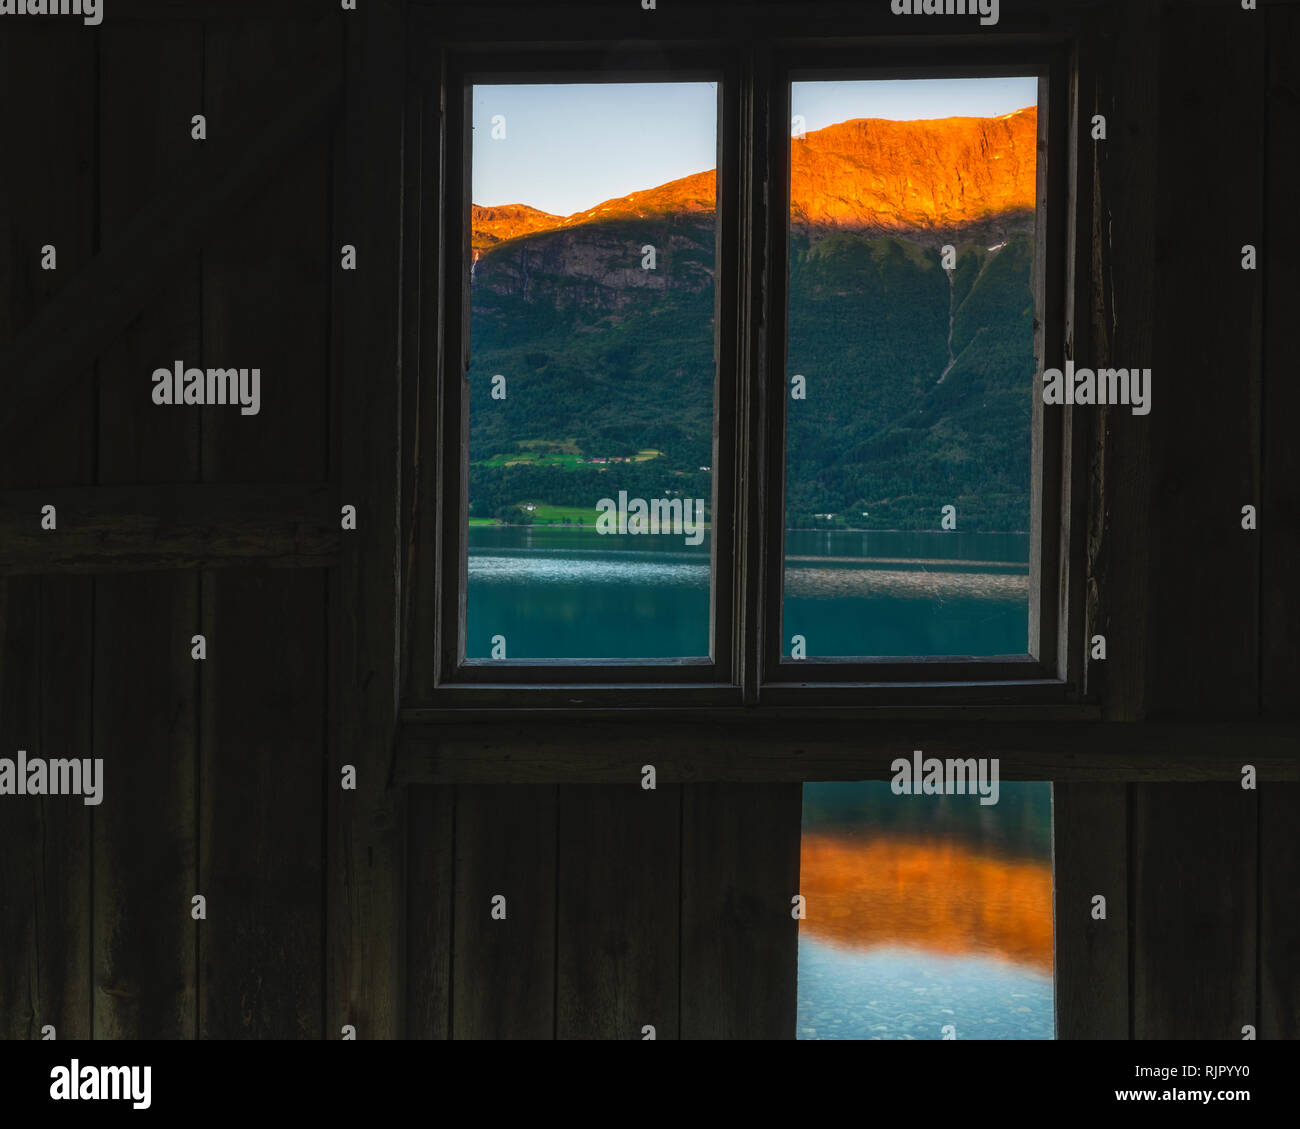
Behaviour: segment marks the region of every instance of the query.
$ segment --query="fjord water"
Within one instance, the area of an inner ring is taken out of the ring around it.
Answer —
[[[467,658],[489,658],[494,635],[505,637],[508,659],[703,659],[709,655],[711,538],[691,547],[681,535],[601,535],[592,530],[534,525],[471,527],[468,532]],[[793,633],[805,636],[808,656],[905,656],[1025,654],[1028,636],[1028,538],[1022,535],[945,532],[790,531],[786,540],[785,606],[785,654]]]
[[[946,1033],[958,1039],[1050,1039],[1054,1026],[1050,784],[1001,782],[998,804],[982,806],[977,795],[895,796],[888,781],[805,784],[799,892],[806,898],[806,918],[799,922],[797,1033],[799,1039],[943,1039]]]

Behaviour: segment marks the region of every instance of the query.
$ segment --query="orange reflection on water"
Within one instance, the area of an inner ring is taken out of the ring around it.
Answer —
[[[994,956],[1048,970],[1052,967],[1051,867],[1047,861],[1005,858],[975,851],[959,842],[885,837],[866,839],[806,831],[802,838],[800,892],[805,896],[807,918],[799,925],[817,938],[842,946],[865,949],[884,945],[921,948],[947,955]]]

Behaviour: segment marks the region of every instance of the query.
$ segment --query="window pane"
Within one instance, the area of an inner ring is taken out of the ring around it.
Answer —
[[[467,658],[649,660],[710,656],[712,466],[714,462],[715,189],[717,86],[712,83],[478,85],[473,88],[473,249],[471,318]]]
[[[805,784],[799,893],[805,897],[806,917],[798,923],[798,1039],[1048,1039],[1054,1037],[1053,936],[1051,853],[1051,784],[1000,783],[994,805],[980,803],[993,795],[895,795],[889,782]]]
[[[1031,279],[1036,197],[1036,78],[804,82],[792,84],[791,186],[783,655],[788,658],[1023,655],[1028,648],[1031,427],[1035,368]]]

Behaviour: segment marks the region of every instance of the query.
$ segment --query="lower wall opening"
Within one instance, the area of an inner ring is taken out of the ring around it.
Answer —
[[[800,884],[804,917],[799,921],[797,1039],[1050,1039],[1054,1037],[1052,874],[1052,808],[1050,783],[996,783],[983,794],[899,794],[900,783],[888,781],[804,784]]]

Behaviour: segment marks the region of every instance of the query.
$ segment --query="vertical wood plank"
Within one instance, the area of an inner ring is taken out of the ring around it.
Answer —
[[[556,786],[461,786],[457,788],[455,822],[455,879],[452,1021],[454,1039],[550,1038],[554,1035],[556,915]],[[492,899],[498,895],[506,897],[506,919],[491,918]]]
[[[400,407],[399,341],[403,5],[396,0],[375,0],[344,18],[345,116],[336,157],[332,252],[346,242],[357,247],[359,269],[346,277],[333,268],[332,434],[331,477],[339,483],[340,503],[356,506],[357,529],[344,534],[340,565],[332,574],[330,603],[331,775],[345,762],[358,766],[358,790],[348,793],[328,791],[326,1035],[333,1038],[342,1024],[354,1024],[359,1038],[397,1037],[405,1028],[401,979],[405,964],[403,798],[389,787],[398,694]]]
[[[1263,783],[1260,792],[1260,1010],[1258,1032],[1260,1039],[1300,1039],[1300,858],[1300,838],[1295,829],[1300,826],[1300,784]]]
[[[1300,621],[1300,601],[1294,579],[1300,567],[1300,445],[1295,442],[1293,422],[1300,414],[1300,391],[1295,380],[1291,341],[1295,310],[1300,307],[1300,283],[1290,262],[1292,249],[1300,245],[1300,216],[1294,206],[1294,184],[1300,164],[1300,86],[1295,79],[1294,60],[1300,51],[1300,11],[1293,5],[1268,9],[1268,99],[1264,237],[1260,251],[1265,284],[1261,539],[1261,709],[1265,718],[1295,717],[1300,711],[1300,649],[1296,645],[1296,626]],[[1264,782],[1260,788],[1260,1038],[1300,1039],[1300,843],[1300,785]]]
[[[191,898],[199,893],[196,863],[196,731],[197,667],[190,657],[190,639],[200,626],[195,576],[160,573],[100,578],[95,581],[95,745],[105,758],[107,797],[94,816],[95,997],[94,1034],[101,1038],[192,1038],[196,1033],[196,924],[191,916]],[[197,24],[104,28],[101,36],[101,239],[111,242],[138,210],[193,153],[188,118],[198,110],[203,38]],[[101,483],[195,481],[198,471],[198,410],[153,405],[151,373],[176,361],[199,363],[199,276],[196,262],[178,273],[165,293],[101,356],[99,388],[99,479]]]
[[[40,841],[39,801],[5,796],[5,818],[0,823],[0,847],[9,861],[0,871],[0,944],[6,960],[0,965],[0,1037],[7,1039],[39,1039],[40,1024],[38,1020],[40,955],[37,929],[39,896],[34,896],[33,877],[40,872],[37,848]],[[36,657],[40,643],[39,630],[40,578],[13,578],[4,582],[4,630],[0,646],[0,755],[13,758],[19,748],[39,756],[36,710],[40,672]]]
[[[70,27],[8,28],[0,46],[0,96],[8,106],[40,107],[40,111],[4,113],[0,133],[7,171],[0,186],[0,246],[6,267],[0,274],[0,342],[8,342],[88,262],[95,252],[94,121],[83,109],[95,99],[96,43]],[[91,907],[90,808],[80,797],[5,797],[0,831],[0,1037],[39,1038],[42,1026],[53,1025],[59,1038],[86,1038],[91,1027],[90,928]],[[0,617],[0,756],[13,758],[19,748],[38,758],[92,758],[90,714],[93,586],[88,578],[9,580]],[[83,381],[55,415],[25,421],[26,432],[0,448],[0,483],[7,487],[61,486],[93,482],[94,400],[92,380]],[[42,246],[56,247],[57,270],[41,270]]]
[[[693,1039],[794,1039],[797,1015],[797,923],[790,915],[790,898],[798,891],[802,808],[802,785],[694,784],[683,786],[681,998],[681,1036]]]
[[[320,1038],[322,1034],[323,908],[322,840],[323,812],[325,575],[322,570],[300,570],[289,574],[233,570],[205,583],[205,632],[209,648],[202,679],[200,888],[208,900],[208,919],[200,925],[200,1035],[205,1038]]]
[[[0,312],[7,339],[87,263],[94,251],[93,127],[79,109],[94,97],[95,45],[62,29],[24,29],[5,43],[6,98],[15,104],[37,101],[44,114],[6,114],[5,149],[16,175],[5,178],[4,241],[13,255]],[[9,800],[31,810],[0,830],[0,847],[9,877],[0,901],[14,910],[10,922],[28,941],[9,950],[0,995],[25,996],[31,1038],[48,1022],[64,1037],[86,1036],[90,1025],[90,910],[89,809],[75,798]],[[12,756],[19,747],[38,757],[91,757],[89,710],[92,589],[89,580],[12,581],[9,604],[15,628],[6,641],[5,714],[3,755]],[[93,391],[88,381],[57,417],[31,421],[31,435],[0,453],[0,476],[10,486],[64,485],[91,481],[93,474]],[[58,270],[40,270],[40,247],[47,242],[57,247]],[[76,77],[59,80],[71,59]]]
[[[255,416],[234,408],[203,408],[204,480],[233,482],[316,481],[326,476],[328,440],[330,280],[338,265],[337,251],[331,248],[327,186],[330,174],[330,145],[325,142],[301,147],[292,160],[274,172],[240,215],[240,220],[204,251],[204,348],[206,366],[261,369],[261,403]],[[204,104],[211,134],[234,121],[272,122],[294,92],[319,80],[322,68],[337,66],[338,22],[332,17],[315,21],[223,23],[206,28]],[[247,81],[250,73],[267,76],[266,85]]]
[[[190,117],[202,108],[203,33],[200,24],[167,22],[126,27],[107,24],[101,29],[100,146],[104,161],[101,177],[101,240],[110,246],[149,199],[162,191],[171,175],[194,159],[201,143],[191,139]],[[200,407],[154,405],[152,373],[180,361],[187,367],[199,365],[199,263],[195,260],[176,272],[143,313],[100,355],[99,409],[113,424],[101,434],[107,449],[101,453],[100,474],[102,482],[196,481]]]
[[[1132,898],[1133,1031],[1138,1039],[1240,1039],[1243,1025],[1256,1025],[1257,794],[1233,783],[1133,784]]]
[[[654,1026],[657,1040],[680,1037],[679,1007],[681,875],[681,786],[667,784],[647,792],[635,781],[621,785],[568,785],[559,787],[559,825],[556,1035],[568,1039],[642,1039],[645,1025]]]
[[[1128,798],[1125,784],[1056,783],[1052,787],[1052,797],[1056,1037],[1062,1039],[1125,1039],[1129,1037]],[[1106,920],[1094,920],[1092,900],[1097,894],[1106,898]]]
[[[1091,150],[1090,278],[1093,288],[1091,363],[1096,367],[1153,367],[1154,259],[1158,169],[1151,158],[1159,139],[1158,90],[1163,65],[1159,32],[1160,0],[1131,0],[1118,8],[1115,24],[1098,27],[1083,45],[1084,62],[1096,67],[1094,102],[1082,108]],[[1101,496],[1093,498],[1088,537],[1092,582],[1089,587],[1091,629],[1107,638],[1107,660],[1088,663],[1088,689],[1097,691],[1108,719],[1133,721],[1146,714],[1148,643],[1146,628],[1150,594],[1151,486],[1150,417],[1134,417],[1127,408],[1098,407],[1096,426],[1100,441],[1092,470]],[[1103,115],[1107,128],[1106,140],[1091,140],[1093,115]]]
[[[1080,46],[1080,66],[1086,69],[1080,92],[1080,130],[1089,149],[1080,158],[1080,168],[1092,175],[1091,189],[1083,190],[1091,205],[1091,229],[1084,229],[1092,257],[1087,274],[1092,286],[1092,350],[1084,355],[1099,367],[1148,367],[1153,357],[1154,249],[1157,201],[1157,169],[1151,157],[1160,134],[1160,0],[1133,0],[1115,12],[1115,21],[1094,24]],[[1096,632],[1106,638],[1106,660],[1087,662],[1088,691],[1098,693],[1107,718],[1129,722],[1144,715],[1147,678],[1148,539],[1151,534],[1151,451],[1148,444],[1149,421],[1122,408],[1097,407],[1096,433],[1099,438],[1092,467],[1093,495],[1088,528],[1088,649]],[[1092,139],[1093,119],[1098,113],[1106,122],[1106,139]]]
[[[1300,567],[1300,443],[1296,443],[1294,423],[1300,416],[1300,385],[1295,378],[1294,331],[1295,310],[1300,309],[1300,280],[1293,266],[1294,249],[1300,245],[1300,215],[1295,206],[1295,182],[1300,173],[1300,87],[1295,78],[1295,60],[1300,52],[1300,11],[1293,5],[1268,9],[1269,78],[1267,124],[1268,157],[1265,188],[1266,215],[1259,253],[1265,288],[1261,530],[1261,704],[1266,717],[1300,716],[1300,648],[1296,644],[1296,625],[1300,623],[1300,596],[1294,579]]]
[[[210,658],[203,664],[200,757],[200,876],[211,910],[200,930],[200,1033],[209,1038],[319,1038],[323,1036],[324,790],[341,788],[341,775],[325,765],[326,639],[326,577],[322,571],[265,572],[219,570],[202,577],[203,618]],[[232,407],[202,408],[202,466],[204,482],[292,482],[325,478],[328,428],[329,215],[323,185],[329,181],[329,147],[325,143],[305,149],[250,202],[237,226],[204,252],[203,365],[261,371],[260,406],[252,416]],[[214,24],[206,29],[204,108],[213,132],[230,122],[278,112],[276,95],[246,81],[249,71],[271,76],[272,91],[312,84],[327,59],[337,21]]]
[[[1151,575],[1150,711],[1153,716],[1250,717],[1258,711],[1259,533],[1242,530],[1242,506],[1259,506],[1259,433],[1261,290],[1258,273],[1241,270],[1241,246],[1258,238],[1262,228],[1263,118],[1265,66],[1265,21],[1234,6],[1182,9],[1162,23],[1159,159],[1161,205],[1157,220],[1154,387],[1149,425],[1154,470]]]
[[[0,1038],[40,1038],[41,1027],[52,1024],[59,1038],[87,1038],[90,1032],[90,808],[80,796],[5,797],[0,846],[5,861],[0,881]],[[88,758],[92,756],[90,726],[90,590],[87,580],[33,578],[9,580],[0,624],[0,755],[13,759],[21,748],[32,758]]]
[[[407,850],[407,879],[408,933],[406,983],[407,1039],[449,1039],[451,981],[454,812],[456,789],[452,786],[413,786],[408,789]],[[553,965],[546,973],[548,981],[553,975]]]
[[[199,893],[196,869],[195,773],[196,677],[188,646],[198,619],[194,578],[183,574],[143,573],[96,580],[94,747],[105,757],[106,797],[94,815],[94,958],[95,966],[94,1037],[132,1040],[190,1038],[195,1036],[196,926],[191,917],[191,897]]]

